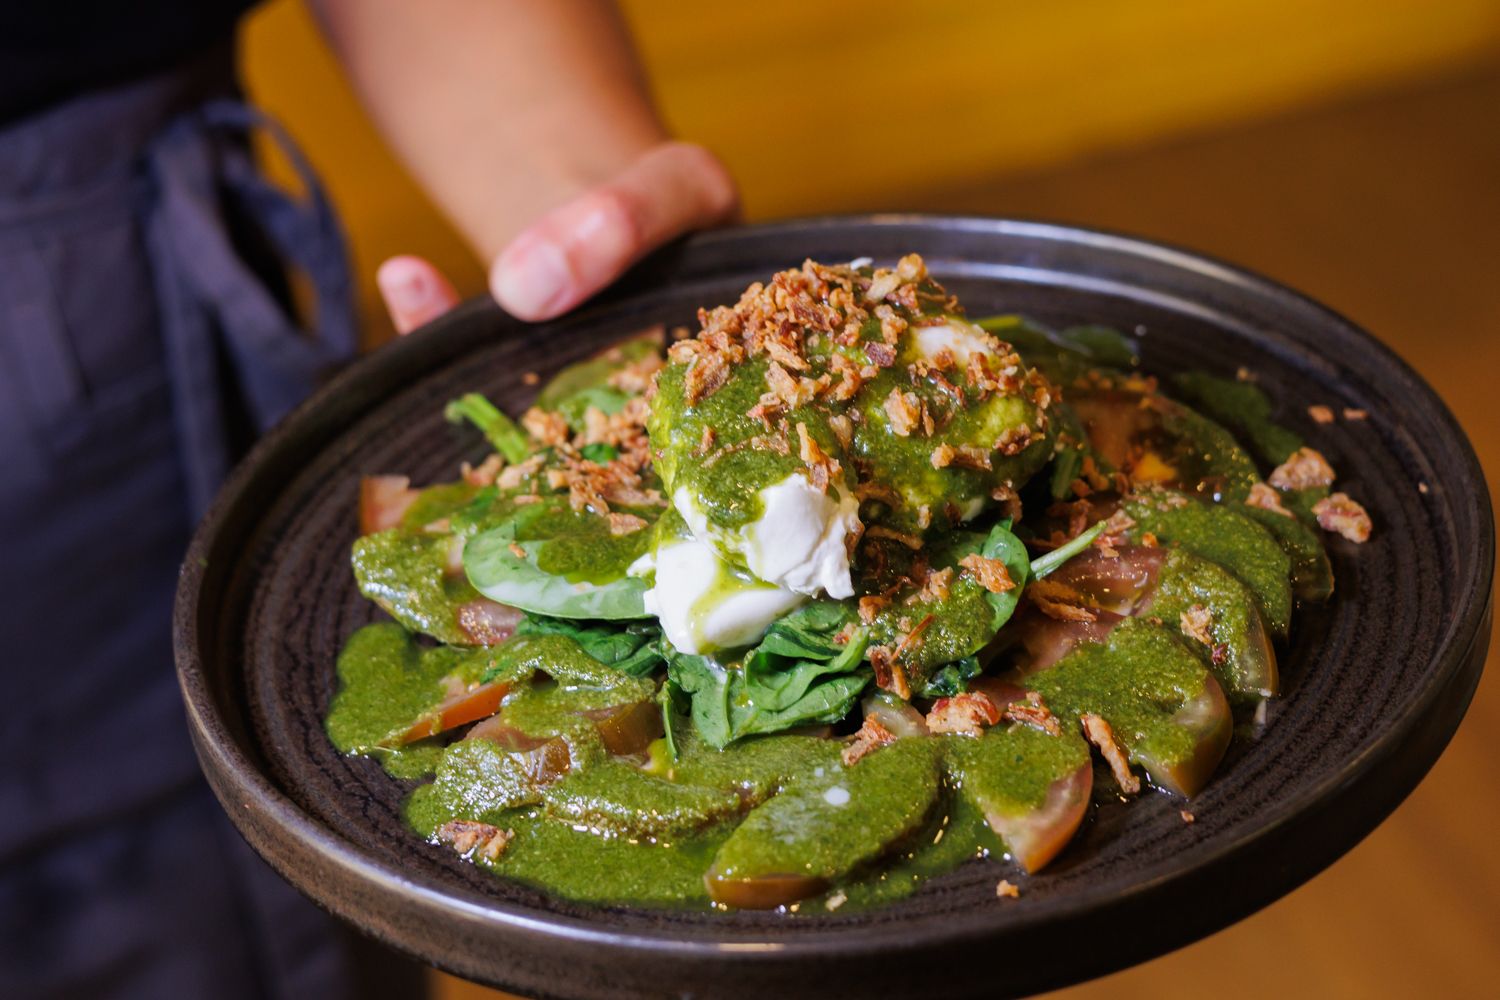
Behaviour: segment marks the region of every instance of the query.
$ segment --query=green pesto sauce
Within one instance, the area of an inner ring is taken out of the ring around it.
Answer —
[[[670,770],[671,777],[677,781],[738,794],[749,803],[757,803],[776,793],[795,775],[821,767],[830,768],[839,763],[840,746],[832,741],[809,736],[791,735],[758,736],[740,740],[719,751],[712,748],[696,734],[685,718],[675,723],[680,756]]]
[[[549,817],[601,833],[651,839],[677,838],[703,830],[739,813],[742,802],[737,794],[674,781],[647,773],[629,764],[610,759],[566,776],[543,792],[544,809]]]
[[[405,805],[405,818],[419,834],[430,838],[443,823],[456,817],[494,823],[500,820],[507,809],[540,801],[542,789],[532,776],[525,754],[508,751],[488,740],[466,739],[453,744],[442,751],[433,782],[415,790]]]
[[[571,583],[608,584],[624,577],[626,569],[647,550],[651,536],[649,524],[660,513],[658,508],[620,508],[621,512],[633,513],[649,522],[645,528],[622,535],[612,534],[606,518],[590,512],[573,510],[565,497],[548,497],[541,502],[521,507],[515,517],[517,543],[541,542],[536,555],[537,567],[547,573],[563,577]]]
[[[1288,632],[1291,613],[1290,559],[1273,536],[1258,524],[1229,507],[1197,502],[1163,489],[1128,498],[1121,507],[1137,523],[1132,530],[1133,538],[1149,532],[1164,544],[1174,545],[1227,568],[1249,586],[1270,629],[1280,637]]]
[[[940,790],[939,745],[927,739],[902,740],[871,753],[851,768],[838,764],[801,777],[781,793],[751,811],[719,850],[713,865],[721,878],[739,879],[778,875],[793,875],[833,881],[872,862],[921,829],[938,803]]]
[[[1127,619],[1112,630],[1104,643],[1083,643],[1053,666],[1024,680],[1027,686],[1039,692],[1055,714],[1075,718],[1085,714],[1098,714],[1108,721],[1133,762],[1143,764],[1149,760],[1171,766],[1188,761],[1197,750],[1198,738],[1194,732],[1173,722],[1173,716],[1202,693],[1211,679],[1199,659],[1183,645],[1171,630],[1142,619]]]
[[[1005,847],[988,825],[982,812],[966,796],[950,794],[922,828],[877,868],[842,884],[838,889],[847,899],[843,909],[854,910],[885,904],[909,896],[927,879],[951,871],[969,859],[1004,855]],[[811,904],[804,907],[814,912],[824,909],[822,905]]]
[[[1216,483],[1219,498],[1230,500],[1243,500],[1260,477],[1254,461],[1225,428],[1188,408],[1180,405],[1169,407],[1163,418],[1163,429],[1181,443],[1178,454],[1189,459],[1192,469],[1186,479]]]
[[[402,517],[400,527],[415,532],[451,516],[471,504],[481,489],[465,481],[460,480],[455,482],[435,484],[421,490],[418,496]]]
[[[1232,508],[1259,524],[1274,536],[1290,559],[1292,585],[1295,596],[1302,600],[1321,603],[1330,597],[1335,586],[1331,563],[1320,533],[1302,515],[1289,517],[1274,511],[1242,504],[1234,504]]]
[[[709,908],[703,876],[730,830],[729,826],[679,839],[655,842],[619,836],[606,837],[547,818],[541,810],[517,811],[498,818],[499,824],[516,834],[506,851],[494,863],[480,858],[475,861],[500,875],[533,885],[562,898],[583,902],[643,906]]]
[[[472,642],[458,626],[457,608],[464,603],[479,597],[462,573],[452,574],[448,572],[449,551],[454,539],[448,535],[411,532],[398,528],[363,536],[354,542],[351,558],[354,574],[361,593],[411,630],[427,634],[445,643],[463,645]]]
[[[693,496],[709,522],[728,531],[756,521],[764,509],[758,492],[805,468],[799,456],[796,437],[788,441],[786,453],[745,445],[749,439],[776,433],[765,429],[762,423],[745,415],[766,391],[765,374],[769,363],[762,357],[735,366],[723,387],[688,407],[683,386],[687,365],[670,364],[660,372],[647,428],[656,457],[655,466],[671,495],[684,488]],[[800,419],[825,451],[836,456],[840,451],[827,426],[826,417],[805,406],[787,414],[788,425],[793,428]],[[697,454],[706,428],[713,428],[715,454],[709,457]]]
[[[1249,703],[1276,693],[1275,660],[1253,595],[1241,581],[1218,564],[1199,558],[1180,548],[1171,551],[1159,574],[1157,588],[1148,613],[1163,620],[1166,626],[1180,631],[1180,615],[1198,604],[1211,612],[1209,634],[1223,652],[1220,662],[1215,662],[1212,650],[1200,641],[1184,636],[1184,643],[1206,664],[1232,700]]]
[[[1232,432],[1249,447],[1260,460],[1270,466],[1279,465],[1304,443],[1298,435],[1272,420],[1272,403],[1262,389],[1250,382],[1221,378],[1200,372],[1184,372],[1173,377],[1172,384],[1179,395]]]
[[[863,418],[855,426],[852,451],[868,468],[872,480],[893,485],[904,499],[899,509],[878,512],[875,521],[906,531],[924,532],[918,523],[922,507],[927,507],[933,524],[927,531],[937,531],[963,519],[948,517],[950,505],[962,511],[974,501],[987,501],[992,490],[1004,483],[1023,483],[1052,456],[1054,435],[1052,421],[1043,421],[1035,406],[1023,396],[993,395],[962,408],[956,407],[951,396],[929,380],[910,381],[904,366],[887,369],[863,386],[853,402]],[[895,432],[884,404],[893,388],[916,394],[938,418],[932,436],[918,429],[904,437]],[[951,464],[941,469],[932,466],[933,450],[941,445],[979,447],[989,453],[992,469],[978,470]],[[993,448],[1004,433],[1029,426],[1035,437],[1018,455],[1006,456]]]
[[[991,728],[980,738],[956,736],[941,737],[946,743],[946,769],[950,783],[980,810],[1015,817],[1040,808],[1054,783],[1075,773],[1090,760],[1089,748],[1077,731],[1069,727],[1056,737],[1023,723]]]
[[[973,654],[983,647],[994,635],[993,609],[983,588],[970,577],[955,575],[945,600],[925,599],[908,604],[899,598],[877,614],[869,626],[872,645],[889,645],[897,643],[928,615],[934,616],[931,624],[921,633],[920,642],[908,647],[901,659],[914,688],[919,688],[925,679],[943,665]]]
[[[427,744],[392,751],[378,746],[379,742],[409,726],[445,697],[443,680],[451,676],[466,684],[479,680],[494,664],[494,656],[487,649],[467,650],[449,646],[421,647],[399,623],[387,622],[365,626],[350,637],[336,662],[340,688],[331,705],[325,724],[331,742],[342,752],[375,755],[390,774],[400,777],[414,777],[431,772],[442,750]]]

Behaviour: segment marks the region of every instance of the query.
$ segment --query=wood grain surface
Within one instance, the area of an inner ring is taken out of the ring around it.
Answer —
[[[1288,282],[1352,317],[1396,349],[1436,387],[1465,426],[1493,483],[1500,475],[1500,423],[1495,373],[1500,372],[1500,63],[1467,74],[1341,106],[1030,176],[1002,176],[958,191],[914,190],[873,201],[864,208],[990,212],[1054,218],[1138,233],[1215,254]],[[1466,721],[1443,758],[1411,798],[1359,847],[1304,888],[1226,931],[1152,962],[1054,995],[1063,998],[1145,998],[1209,992],[1219,1000],[1277,997],[1483,997],[1500,992],[1500,858],[1493,833],[1500,825],[1495,746],[1500,739],[1500,656],[1494,653]],[[435,994],[444,1000],[478,1000],[499,995],[444,976],[434,976]]]

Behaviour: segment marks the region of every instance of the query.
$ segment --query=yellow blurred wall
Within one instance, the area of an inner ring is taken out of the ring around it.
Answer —
[[[1044,167],[1074,158],[1328,100],[1475,61],[1500,50],[1500,0],[1052,0],[1048,2],[765,0],[750,3],[626,0],[625,6],[665,113],[675,129],[716,149],[738,174],[750,218],[864,209],[921,208],[923,192]],[[482,269],[384,148],[360,111],[299,0],[273,0],[250,16],[243,40],[245,77],[252,96],[287,125],[322,172],[350,230],[367,315],[376,315],[371,273],[380,260],[398,251],[425,254],[450,271],[466,293],[483,288]]]

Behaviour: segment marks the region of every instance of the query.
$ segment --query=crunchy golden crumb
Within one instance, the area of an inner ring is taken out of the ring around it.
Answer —
[[[1214,645],[1211,629],[1213,618],[1212,612],[1202,604],[1194,604],[1179,614],[1179,624],[1181,633],[1209,647]]]
[[[543,445],[555,447],[567,443],[570,433],[566,420],[558,413],[543,410],[533,406],[522,415],[521,423],[525,430]]]
[[[1335,414],[1331,407],[1320,404],[1316,404],[1307,407],[1307,413],[1317,424],[1330,424],[1334,422],[1335,418]]]
[[[1002,712],[1003,719],[1028,725],[1054,736],[1061,733],[1060,723],[1044,702],[1041,695],[1035,691],[1028,691],[1024,701],[1013,701],[1006,705]]]
[[[1418,489],[1419,493],[1426,495],[1429,491],[1429,486],[1423,481],[1419,481],[1418,485]]]
[[[929,732],[935,734],[952,734],[976,737],[982,735],[985,729],[1001,722],[1001,710],[988,695],[981,691],[973,691],[939,699],[935,702],[925,718]]]
[[[1342,492],[1336,492],[1314,504],[1312,509],[1322,529],[1339,534],[1352,542],[1363,543],[1369,539],[1373,525],[1368,514],[1362,506]]]
[[[848,895],[840,889],[828,897],[825,903],[826,910],[830,911],[834,911],[838,909],[847,902]]]
[[[1281,496],[1279,492],[1263,482],[1257,482],[1252,485],[1248,496],[1245,501],[1246,505],[1270,511],[1286,517],[1293,517],[1292,512],[1286,509],[1281,502]]]
[[[534,371],[527,371],[522,376],[523,385],[531,386],[535,386],[539,384],[540,380],[540,375]]]
[[[1318,488],[1331,485],[1335,477],[1333,469],[1321,453],[1309,447],[1301,447],[1271,473],[1269,480],[1270,485],[1282,490]]]
[[[895,694],[904,700],[910,700],[912,694],[910,684],[903,667],[894,657],[891,650],[884,646],[874,646],[867,652],[878,687]]]
[[[1342,412],[1345,421],[1362,421],[1368,419],[1368,413],[1365,409],[1345,407]]]
[[[611,535],[616,536],[621,536],[634,533],[648,527],[648,521],[634,514],[612,511],[606,515]]]
[[[1243,382],[1253,382],[1257,381],[1257,376],[1248,367],[1240,366],[1236,371],[1236,380]]]
[[[524,560],[528,557],[526,551],[518,542],[510,541],[507,547],[511,554],[518,559]]]
[[[996,890],[996,894],[997,898],[1009,898],[1014,899],[1020,897],[1020,891],[1018,887],[1007,880],[1003,879],[997,883]]]
[[[959,565],[985,589],[991,593],[1002,593],[1013,589],[1016,584],[1002,560],[986,557],[978,553],[972,553],[959,560]]]
[[[1191,824],[1195,821],[1195,817],[1193,813],[1187,810],[1181,810],[1179,814],[1182,820],[1186,824]]]
[[[867,716],[849,744],[844,747],[841,753],[841,760],[845,766],[852,766],[873,751],[894,741],[899,738],[873,716]]]
[[[1086,738],[1097,747],[1109,766],[1121,789],[1126,795],[1136,795],[1141,789],[1141,781],[1130,769],[1127,756],[1117,739],[1111,726],[1103,717],[1091,713],[1080,716]]]
[[[490,824],[469,820],[455,819],[447,822],[438,828],[435,835],[438,842],[449,845],[460,855],[468,855],[477,850],[478,855],[492,861],[500,856],[514,837],[513,831],[500,829]]]
[[[892,430],[899,436],[908,437],[921,423],[923,405],[915,393],[902,393],[899,388],[893,388],[883,403],[883,407],[890,421]]]

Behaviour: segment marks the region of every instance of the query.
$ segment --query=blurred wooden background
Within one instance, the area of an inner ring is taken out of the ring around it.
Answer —
[[[1294,285],[1348,314],[1394,346],[1440,390],[1469,432],[1491,479],[1500,477],[1500,427],[1493,401],[1500,351],[1500,0],[1223,0],[1210,4],[1165,0],[1055,0],[1047,4],[764,0],[750,5],[637,0],[625,3],[667,116],[678,130],[719,150],[741,178],[750,219],[831,211],[908,210],[1005,213],[1056,218],[1159,237],[1236,261]],[[1210,989],[1221,1000],[1270,996],[1492,996],[1500,986],[1500,858],[1491,846],[1500,818],[1491,748],[1500,737],[1500,653],[1495,655],[1460,734],[1420,789],[1373,836],[1309,885],[1231,929],[1153,962],[1056,995],[1060,997],[1151,997]],[[397,252],[424,253],[449,270],[466,293],[483,289],[483,270],[378,142],[295,0],[274,0],[251,18],[244,45],[249,89],[303,143],[345,215],[361,274],[369,343],[387,337],[369,278],[380,259]],[[496,994],[435,974],[439,997],[469,1000]]]

